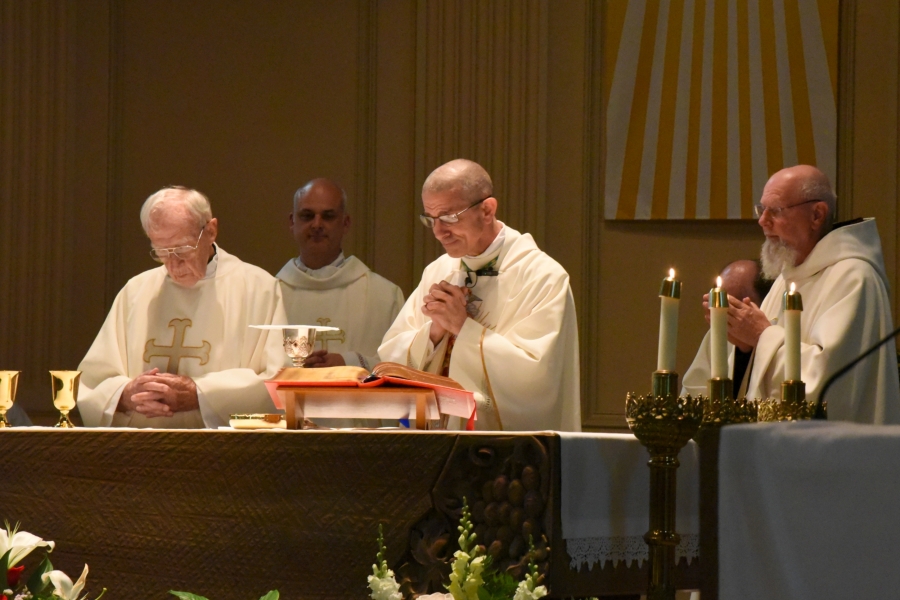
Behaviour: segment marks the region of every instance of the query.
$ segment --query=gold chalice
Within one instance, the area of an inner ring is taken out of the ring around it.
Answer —
[[[62,428],[74,428],[75,426],[69,417],[68,413],[76,407],[77,395],[81,371],[50,371],[52,385],[53,399],[53,404],[60,412],[60,417],[59,421],[55,427]]]
[[[17,389],[17,382],[20,371],[0,371],[0,428],[11,427],[6,416],[7,411],[11,409],[14,403]]]

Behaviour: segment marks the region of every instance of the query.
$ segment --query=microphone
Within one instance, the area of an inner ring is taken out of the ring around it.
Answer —
[[[900,328],[897,328],[858,357],[832,375],[826,382],[823,387],[816,404],[814,419],[827,419],[823,407],[824,398],[829,388],[835,381],[848,372],[855,366],[863,360],[872,354],[882,346],[900,334]]]

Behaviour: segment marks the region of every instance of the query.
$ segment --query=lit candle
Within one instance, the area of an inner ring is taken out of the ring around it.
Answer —
[[[785,380],[792,381],[801,381],[800,355],[800,341],[802,302],[801,294],[797,292],[795,283],[791,283],[790,290],[784,293],[783,298],[785,341]]]
[[[661,302],[657,370],[674,372],[676,367],[675,363],[677,339],[678,317],[681,289],[681,282],[675,279],[675,269],[669,269],[669,276],[662,281],[659,295]]]
[[[716,287],[710,290],[709,297],[710,319],[710,344],[711,366],[711,378],[729,378],[727,348],[727,318],[729,305],[726,292],[721,289],[722,282],[721,277],[717,277]]]

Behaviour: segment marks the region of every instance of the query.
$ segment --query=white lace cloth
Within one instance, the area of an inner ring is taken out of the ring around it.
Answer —
[[[649,453],[632,434],[561,433],[561,515],[562,535],[572,568],[578,570],[584,564],[590,569],[597,563],[602,567],[609,560],[615,565],[622,561],[629,565],[636,560],[640,563],[648,558],[648,548],[642,537],[649,528]],[[685,557],[689,562],[698,555],[699,537],[699,473],[697,445],[690,441],[679,455],[680,466],[677,472],[676,527],[682,539],[676,550],[676,558]]]
[[[649,557],[649,548],[642,536],[622,536],[618,537],[576,538],[565,540],[566,550],[570,560],[570,567],[575,570],[586,564],[590,570],[594,564],[604,565],[607,561],[611,561],[615,567],[621,560],[625,562],[626,566],[630,566],[633,561],[638,561],[639,567]],[[699,554],[699,534],[686,534],[680,535],[681,539],[675,550],[676,562],[685,557],[689,563]]]

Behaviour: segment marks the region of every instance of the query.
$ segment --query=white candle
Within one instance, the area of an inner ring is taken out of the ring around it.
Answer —
[[[785,380],[792,381],[801,381],[800,357],[800,342],[802,302],[802,298],[794,283],[791,283],[790,290],[785,292],[783,297],[785,342]]]
[[[727,324],[728,306],[727,294],[721,289],[722,279],[717,276],[716,287],[710,290],[709,298],[710,316],[710,344],[711,366],[711,378],[729,378],[728,367],[727,340]]]
[[[676,367],[675,361],[676,353],[679,303],[680,305],[681,282],[675,279],[675,269],[669,269],[669,277],[662,281],[659,295],[661,299],[658,350],[657,371],[665,371],[674,372]]]

